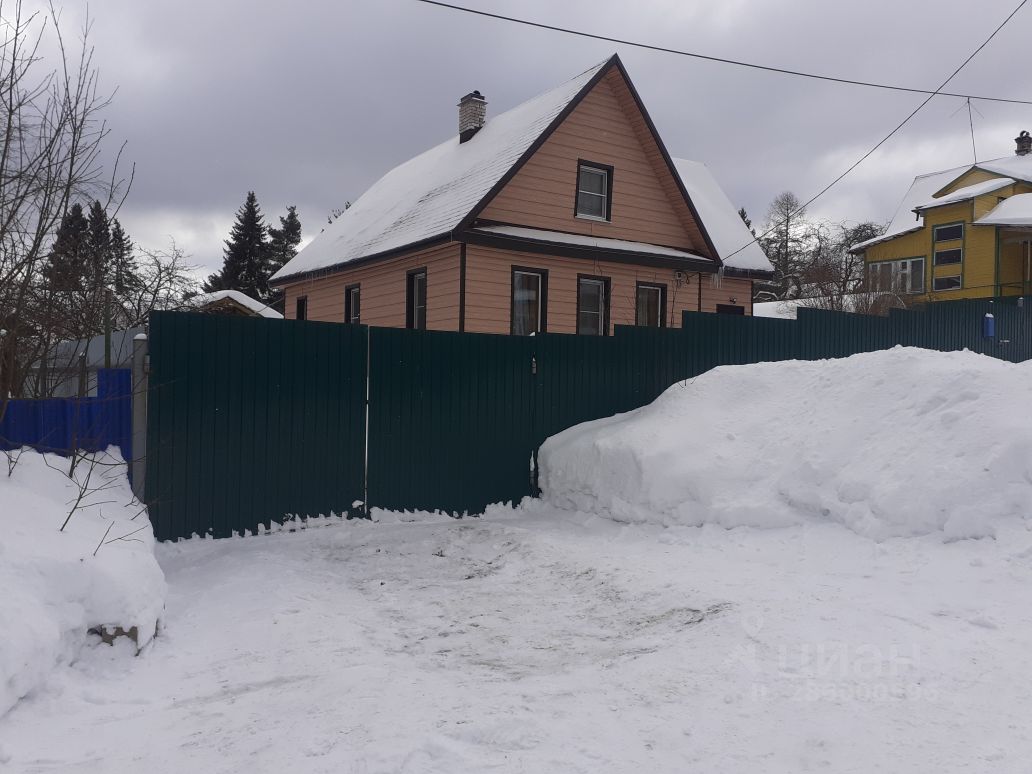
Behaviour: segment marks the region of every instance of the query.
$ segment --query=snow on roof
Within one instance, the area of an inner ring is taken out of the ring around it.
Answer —
[[[773,267],[721,187],[704,163],[674,157],[674,165],[693,203],[725,266],[746,270],[772,271]]]
[[[223,290],[211,293],[197,295],[190,299],[190,304],[195,307],[205,307],[227,299],[231,300],[260,316],[272,319],[283,319],[281,314],[265,304],[239,291],[233,290]]]
[[[891,222],[886,230],[881,236],[855,244],[850,250],[857,251],[888,240],[897,236],[923,228],[923,219],[919,216],[915,217],[914,210],[917,205],[932,198],[933,194],[970,169],[970,165],[918,176],[914,180],[910,188],[897,208]]]
[[[1023,156],[1013,154],[1001,158],[977,163],[974,167],[990,172],[1028,182],[1032,182],[1032,154]]]
[[[975,221],[975,225],[999,225],[1032,226],[1032,193],[1013,195],[1000,203],[991,211],[981,218]]]
[[[479,227],[474,231],[479,232],[519,237],[558,244],[563,244],[642,253],[667,257],[701,260],[709,260],[699,254],[667,247],[646,243],[609,238],[605,238],[515,226],[498,225]]]
[[[273,276],[273,280],[334,266],[447,234],[457,226],[599,71],[607,64],[607,60],[553,89],[489,120],[470,140],[460,144],[456,136],[391,170],[362,195],[357,201]]]
[[[1003,178],[996,178],[960,188],[952,192],[937,198],[933,198],[914,207],[915,210],[923,210],[964,201],[1007,187],[1015,182],[1012,178],[1005,177]]]

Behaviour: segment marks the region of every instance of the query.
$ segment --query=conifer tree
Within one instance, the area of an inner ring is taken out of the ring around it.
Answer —
[[[292,205],[287,208],[286,216],[279,217],[280,224],[279,228],[273,227],[268,228],[269,240],[267,254],[267,267],[270,277],[297,254],[297,249],[302,239],[302,227],[297,212],[296,206]]]
[[[111,228],[110,247],[112,264],[109,270],[113,275],[112,279],[115,293],[120,296],[124,294],[139,284],[136,262],[133,253],[133,244],[116,217],[111,220]]]
[[[69,291],[81,289],[85,273],[89,246],[89,225],[81,205],[75,203],[62,218],[56,234],[55,240],[43,272],[52,289],[58,291]]]
[[[205,292],[231,289],[240,291],[254,298],[261,298],[267,285],[266,254],[266,239],[267,229],[254,192],[247,193],[245,203],[239,208],[229,239],[225,241],[223,266],[220,272],[210,275],[204,285]]]

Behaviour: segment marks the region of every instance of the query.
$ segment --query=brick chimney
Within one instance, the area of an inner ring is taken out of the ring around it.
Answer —
[[[483,126],[486,120],[486,100],[479,91],[475,90],[461,98],[458,104],[459,110],[459,140],[462,144],[472,138]]]
[[[1020,131],[1019,137],[1015,138],[1016,146],[1016,154],[1020,156],[1028,155],[1032,150],[1032,138],[1028,130]]]

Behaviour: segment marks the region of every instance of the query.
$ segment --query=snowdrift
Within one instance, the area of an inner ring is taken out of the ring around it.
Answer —
[[[134,500],[125,475],[125,465],[117,453],[91,455],[78,463],[74,481],[68,478],[69,459],[27,451],[10,453],[18,460],[9,477],[6,456],[0,455],[0,648],[0,716],[41,683],[57,664],[69,662],[87,641],[89,629],[97,627],[138,627],[138,646],[143,647],[153,635],[164,605],[166,589],[164,576],[154,556],[154,539],[146,511]],[[88,493],[62,532],[60,528],[78,497],[89,475]]]
[[[792,361],[717,368],[691,381],[674,384],[652,404],[638,410],[573,427],[547,440],[539,452],[541,496],[555,506],[602,514],[618,521],[687,525],[778,527],[818,520],[836,522],[873,539],[938,533],[948,540],[991,536],[1002,519],[1029,518],[1032,487],[1032,363],[1012,364],[967,352],[945,353],[898,347],[892,350],[817,362]]]

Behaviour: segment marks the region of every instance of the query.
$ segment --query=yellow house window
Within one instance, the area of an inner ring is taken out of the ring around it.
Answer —
[[[870,290],[880,292],[890,292],[908,294],[919,294],[925,291],[924,267],[925,263],[924,257],[891,261],[886,261],[869,264],[868,273],[868,284]]]
[[[963,238],[963,231],[964,227],[962,223],[954,224],[938,226],[934,227],[934,241],[937,242],[958,240]]]

